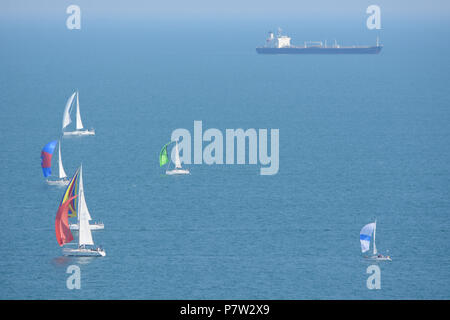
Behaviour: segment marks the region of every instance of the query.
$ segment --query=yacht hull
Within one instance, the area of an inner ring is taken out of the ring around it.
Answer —
[[[106,254],[104,250],[96,249],[77,248],[77,249],[68,248],[64,248],[63,251],[63,255],[66,256],[71,256],[90,257],[104,257]]]
[[[69,184],[70,180],[68,179],[62,179],[58,180],[46,180],[46,181],[48,185],[65,186]]]
[[[189,170],[181,169],[176,169],[172,170],[166,171],[166,175],[183,175],[190,174]]]
[[[373,256],[372,257],[368,257],[366,258],[370,260],[381,261],[391,261],[393,260],[389,257],[381,257]]]
[[[63,135],[66,136],[84,136],[95,135],[95,130],[78,130],[74,131],[67,131],[63,132]]]

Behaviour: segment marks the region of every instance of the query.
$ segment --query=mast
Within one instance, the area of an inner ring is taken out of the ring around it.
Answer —
[[[76,112],[76,129],[79,130],[83,129],[83,124],[81,118],[79,104],[79,95],[78,91],[76,92],[77,98],[77,102],[76,100],[77,105]]]
[[[373,254],[376,255],[377,253],[375,238],[376,236],[376,221],[375,219],[375,224],[373,236]]]
[[[61,142],[59,139],[58,146],[59,146],[58,153],[58,162],[59,174],[59,178],[62,179],[67,177],[67,175],[63,167],[61,153]]]
[[[89,220],[91,220],[91,218],[85,201],[84,194],[82,176],[82,165],[80,166],[79,181],[79,192],[77,210],[78,210],[77,214],[78,218],[79,230],[79,246],[86,245],[94,245],[90,228],[89,224]]]

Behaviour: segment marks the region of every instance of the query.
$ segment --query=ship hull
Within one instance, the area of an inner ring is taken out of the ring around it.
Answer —
[[[290,47],[280,48],[258,47],[256,49],[257,54],[377,54],[381,52],[382,46],[374,46],[372,47],[345,47],[335,48],[313,47]]]

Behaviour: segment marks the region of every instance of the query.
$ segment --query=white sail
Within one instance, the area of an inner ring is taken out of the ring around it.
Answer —
[[[79,103],[79,94],[77,90],[76,95],[77,93],[76,106],[76,129],[79,130],[83,129],[83,124],[81,119]]]
[[[67,175],[63,167],[61,152],[61,141],[59,141],[58,146],[59,146],[58,153],[59,154],[58,159],[59,174],[59,178],[62,179],[67,177]]]
[[[91,219],[86,203],[84,195],[82,175],[82,167],[80,167],[79,180],[79,188],[78,195],[79,193],[78,202],[78,210],[79,236],[79,246],[86,245],[94,245],[90,228],[89,223]]]
[[[361,229],[360,234],[360,238],[361,248],[362,252],[365,252],[369,250],[371,237],[376,225],[375,223],[371,223],[366,225]]]
[[[376,255],[377,253],[375,237],[376,235],[376,220],[374,224],[373,239],[373,254]]]
[[[92,235],[89,224],[89,221],[88,221],[84,219],[79,221],[79,246],[86,245],[94,245]]]
[[[181,163],[179,155],[178,143],[176,141],[175,152],[175,168],[177,168],[177,169],[181,168]]]
[[[62,130],[63,129],[68,126],[71,122],[70,113],[71,106],[76,92],[74,92],[68,100],[66,104],[63,116],[62,126]]]

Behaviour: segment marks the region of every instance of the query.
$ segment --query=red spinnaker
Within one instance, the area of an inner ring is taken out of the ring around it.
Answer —
[[[69,205],[72,200],[78,196],[73,196],[61,205],[58,209],[55,221],[55,228],[56,238],[59,245],[62,246],[67,243],[71,242],[74,239],[69,227],[68,218],[68,213]]]

